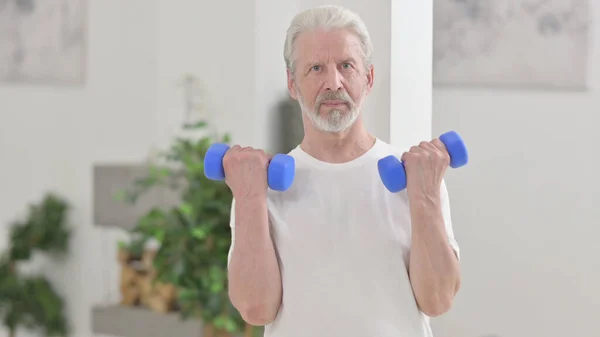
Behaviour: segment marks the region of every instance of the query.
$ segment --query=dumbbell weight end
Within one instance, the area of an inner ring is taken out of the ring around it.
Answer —
[[[230,146],[226,144],[220,143],[215,143],[210,146],[205,155],[204,162],[204,172],[206,177],[211,180],[220,181],[225,179],[225,174],[222,162],[224,157]]]
[[[406,175],[404,165],[397,157],[393,155],[388,156],[383,158],[378,161],[378,168],[379,174],[383,184],[390,192],[394,193],[398,192],[402,190],[406,187]]]
[[[449,166],[453,168],[457,168],[466,165],[468,162],[468,152],[466,146],[463,141],[460,135],[454,131],[450,131],[441,135],[439,138],[446,147],[448,152],[450,156],[450,162]]]
[[[268,169],[267,178],[269,187],[273,190],[280,191],[286,191],[292,184],[294,180],[295,174],[295,161],[293,157],[288,155],[282,154],[276,154],[271,160]]]

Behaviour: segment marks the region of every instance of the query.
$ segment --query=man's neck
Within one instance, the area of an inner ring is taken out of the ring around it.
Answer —
[[[311,125],[305,128],[305,135],[300,145],[302,150],[313,157],[321,161],[332,163],[342,163],[351,161],[359,157],[372,148],[375,142],[376,138],[365,129],[360,117],[350,128],[339,133],[324,132],[316,129]]]

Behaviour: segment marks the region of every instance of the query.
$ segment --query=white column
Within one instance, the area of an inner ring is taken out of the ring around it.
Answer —
[[[390,143],[402,151],[424,140],[429,140],[433,137],[431,133],[432,117],[431,108],[432,94],[432,33],[433,5],[432,0],[393,0],[391,4],[391,55],[390,78]]]

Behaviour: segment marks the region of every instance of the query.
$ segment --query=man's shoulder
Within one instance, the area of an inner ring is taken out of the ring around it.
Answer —
[[[376,141],[372,151],[370,151],[371,155],[377,159],[378,159],[391,155],[399,156],[404,152],[387,142],[378,138]]]

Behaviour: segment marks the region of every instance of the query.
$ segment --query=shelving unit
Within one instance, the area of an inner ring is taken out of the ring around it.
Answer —
[[[124,205],[114,199],[114,195],[121,189],[129,186],[134,179],[144,177],[147,173],[148,168],[143,164],[103,164],[94,166],[93,171],[94,222],[96,226],[120,228],[127,230],[131,229],[142,215],[157,205],[167,207],[178,203],[178,193],[167,189],[153,189],[140,198],[135,206]],[[178,313],[161,314],[144,308],[120,306],[116,305],[99,306],[92,308],[92,328],[94,333],[122,337],[163,337],[167,336],[188,337],[202,337],[203,324],[198,320],[181,320]]]
[[[182,320],[177,313],[162,314],[143,308],[130,308],[118,305],[95,307],[92,311],[92,329],[94,333],[123,337],[163,337],[167,336],[186,337],[203,337],[203,325],[201,321],[197,320]]]

